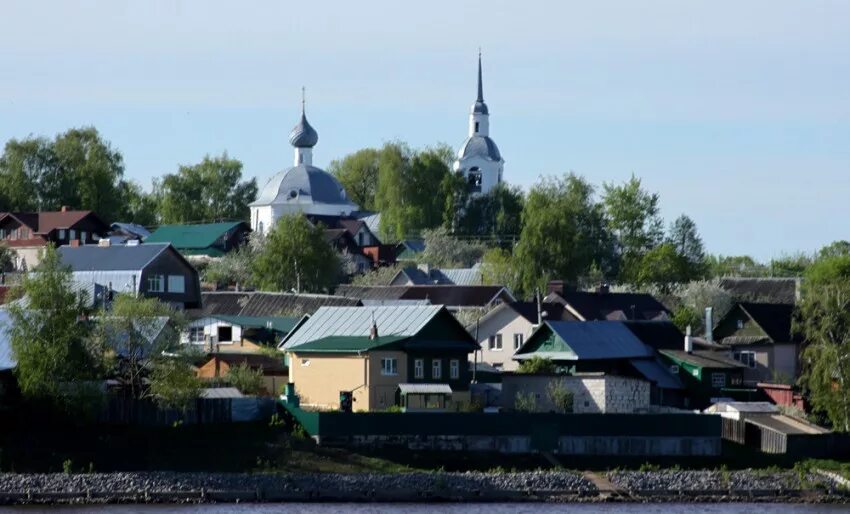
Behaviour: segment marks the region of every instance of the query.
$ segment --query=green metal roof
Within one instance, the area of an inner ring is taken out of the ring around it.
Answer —
[[[392,345],[409,337],[410,336],[380,336],[376,339],[370,339],[369,336],[329,336],[301,344],[287,350],[296,353],[348,353],[365,352]]]
[[[275,331],[283,333],[288,333],[294,328],[301,318],[297,317],[282,317],[266,316],[260,317],[229,315],[215,315],[211,317],[239,326],[249,328],[270,328]]]
[[[239,221],[204,224],[170,225],[162,225],[143,241],[147,243],[157,242],[170,243],[181,252],[189,254],[206,254],[206,252],[192,253],[185,250],[198,250],[205,249],[213,245],[224,234],[244,222]]]

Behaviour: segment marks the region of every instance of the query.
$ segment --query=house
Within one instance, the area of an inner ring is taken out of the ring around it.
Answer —
[[[602,373],[579,373],[574,375],[505,373],[502,378],[501,408],[507,411],[517,410],[517,398],[531,398],[530,405],[524,406],[535,412],[564,412],[597,414],[604,413],[632,413],[648,409],[651,404],[651,383],[639,378],[609,375]],[[559,399],[552,391],[565,390],[572,394],[572,400],[568,406],[554,404],[554,400]]]
[[[683,402],[684,385],[661,360],[655,349],[641,341],[624,322],[612,321],[588,321],[583,323],[572,321],[544,321],[512,357],[519,362],[538,357],[552,360],[560,373],[573,375],[577,373],[603,373],[610,375],[642,379],[650,383],[650,397],[653,404],[676,406]]]
[[[660,352],[671,373],[675,372],[689,390],[690,403],[685,407],[701,407],[711,403],[712,398],[728,397],[730,389],[739,389],[743,387],[743,375],[744,365],[728,356],[723,352],[707,350],[661,350]]]
[[[383,301],[389,304],[394,301],[423,300],[433,305],[444,305],[451,310],[458,310],[464,308],[490,308],[505,302],[517,301],[505,286],[491,286],[487,285],[469,286],[440,285],[426,286],[363,286],[341,285],[335,291],[336,295],[363,300]]]
[[[325,240],[330,245],[339,253],[343,255],[350,260],[346,269],[347,274],[364,273],[370,270],[373,266],[373,262],[371,257],[363,254],[360,247],[356,244],[351,234],[345,229],[326,229],[324,232]]]
[[[800,300],[802,279],[798,277],[785,278],[763,277],[725,277],[720,279],[720,286],[731,294],[734,300],[738,302],[754,302],[788,304],[794,304]]]
[[[541,302],[539,314],[537,302],[504,302],[488,312],[474,325],[470,325],[467,329],[477,340],[481,348],[480,353],[471,360],[484,363],[499,371],[515,371],[519,362],[513,359],[514,352],[520,348],[526,340],[539,325],[538,313],[543,320],[557,321],[562,319],[564,312],[563,304]]]
[[[401,241],[396,244],[395,251],[397,261],[414,262],[417,260],[418,255],[425,251],[425,242],[421,239],[407,239]]]
[[[223,315],[219,314],[195,319],[189,322],[187,327],[181,336],[181,343],[195,345],[205,351],[219,353],[259,353],[263,347],[274,347],[297,325],[301,318],[295,317]]]
[[[31,269],[39,263],[41,251],[50,243],[56,246],[72,244],[84,244],[97,242],[108,234],[109,228],[93,211],[73,211],[63,207],[60,211],[48,212],[8,212],[0,213],[0,240],[15,251],[17,256],[16,268],[23,271]]]
[[[649,294],[641,293],[621,293],[611,292],[607,286],[601,286],[594,292],[578,291],[565,290],[563,282],[555,281],[550,284],[548,294],[543,301],[561,303],[569,314],[576,320],[580,321],[603,320],[665,320],[670,319],[671,313],[665,306]]]
[[[393,286],[416,285],[458,285],[462,286],[481,285],[484,283],[483,275],[481,271],[480,265],[477,264],[470,268],[431,268],[426,265],[420,265],[417,267],[410,266],[400,269],[387,285]]]
[[[370,226],[367,219],[356,217],[361,213],[355,212],[348,216],[312,215],[307,215],[308,220],[315,225],[324,226],[326,238],[340,251],[345,250],[357,260],[357,271],[364,272],[375,267],[391,265],[396,262],[395,245],[383,245]],[[360,260],[365,260],[365,265],[360,265]]]
[[[738,303],[719,321],[713,331],[713,339],[731,351],[734,358],[747,366],[744,372],[744,383],[751,386],[761,382],[793,383],[799,375],[800,367],[799,357],[802,337],[792,330],[794,306],[790,304],[748,303]]]
[[[294,385],[303,405],[324,409],[339,408],[341,392],[351,392],[355,410],[376,411],[400,404],[403,386],[408,408],[456,409],[469,401],[470,374],[468,356],[478,345],[443,305],[401,307],[323,307],[284,339],[281,347],[290,356],[289,379]],[[451,389],[450,406],[444,403],[445,387],[429,392],[408,385],[439,384]]]
[[[141,242],[150,235],[150,231],[146,228],[140,225],[132,223],[125,223],[117,222],[111,224],[108,236],[111,244],[124,244],[128,241],[132,240]]]
[[[224,291],[202,292],[202,308],[190,310],[187,314],[192,319],[214,316],[265,317],[301,317],[312,314],[322,306],[358,306],[362,305],[359,299],[320,294],[266,292],[256,291],[242,292]]]
[[[288,380],[288,372],[282,358],[276,358],[265,354],[247,353],[231,353],[215,353],[209,356],[208,360],[199,367],[196,376],[205,379],[225,378],[232,368],[244,365],[253,371],[261,371],[263,378],[263,386],[265,394],[274,396],[280,393]]]
[[[201,304],[200,282],[197,270],[170,244],[141,244],[111,245],[108,240],[102,240],[98,245],[64,246],[58,249],[62,262],[71,269],[75,286],[82,288],[110,293],[130,293],[156,298],[177,308],[198,308]]]
[[[187,258],[201,260],[220,257],[244,244],[251,230],[246,222],[234,221],[217,223],[199,224],[163,225],[159,227],[145,239],[145,243],[169,243]]]

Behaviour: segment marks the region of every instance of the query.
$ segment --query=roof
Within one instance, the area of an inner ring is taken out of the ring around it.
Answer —
[[[306,118],[305,112],[303,110],[299,121],[290,132],[289,141],[292,146],[298,148],[312,148],[318,143],[318,136],[317,132],[309,123]]]
[[[250,205],[257,206],[276,204],[290,204],[295,206],[300,205],[321,203],[339,205],[341,213],[353,211],[358,208],[348,198],[340,182],[331,174],[314,166],[302,163],[274,175],[262,189],[256,201]]]
[[[200,390],[200,398],[209,399],[220,399],[239,398],[243,398],[244,396],[236,387],[221,387],[219,388],[204,388]]]
[[[605,321],[576,322],[571,321],[546,321],[517,352],[516,358],[523,359],[538,356],[555,360],[581,360],[626,359],[654,356],[653,351],[645,345],[621,322]],[[557,337],[557,342],[541,337],[548,329]]]
[[[796,341],[800,339],[797,335],[792,333],[792,326],[794,306],[789,304],[751,303],[742,303],[737,304],[744,312],[750,318],[765,332],[772,342],[779,343]]]
[[[352,212],[351,215],[356,217],[364,222],[369,229],[372,234],[376,236],[379,234],[380,221],[381,215],[380,213],[376,213],[365,211],[361,211],[357,212]]]
[[[150,235],[151,233],[148,229],[141,225],[130,223],[116,222],[111,224],[110,229],[113,231],[119,231],[123,233],[139,237],[144,238]]]
[[[400,335],[380,336],[372,340],[368,335],[364,336],[327,336],[300,344],[293,348],[292,351],[314,353],[344,353],[363,352],[377,349],[383,347],[390,346],[409,338],[408,336]]]
[[[516,301],[506,304],[511,309],[531,323],[536,324],[538,320],[537,302]],[[541,302],[540,306],[542,312],[546,314],[543,320],[557,321],[563,319],[564,308],[562,304],[547,302]]]
[[[224,235],[241,225],[245,225],[245,229],[248,230],[247,223],[240,221],[232,221],[218,223],[198,224],[162,225],[145,239],[145,244],[156,243],[170,243],[179,250],[205,249],[211,247]]]
[[[739,412],[744,413],[776,413],[780,411],[776,405],[769,402],[745,402],[729,401],[727,402],[718,402],[713,404],[704,410],[704,412],[711,413]]]
[[[361,304],[358,299],[318,294],[305,294],[269,292],[242,292],[223,291],[219,292],[202,292],[202,308],[188,311],[189,317],[194,318],[209,316],[225,315],[255,317],[274,316],[274,317],[289,316],[299,317],[307,314],[311,314],[321,307],[326,306],[357,306]]]
[[[270,328],[278,332],[287,333],[293,329],[297,325],[301,318],[297,317],[255,316],[221,315],[214,315],[210,317],[235,325],[247,328]]]
[[[398,246],[401,246],[405,248],[405,250],[417,253],[423,252],[425,249],[425,244],[424,240],[416,239],[406,239],[408,240],[403,240],[398,243]]]
[[[792,304],[796,303],[797,296],[800,286],[800,278],[774,278],[728,277],[720,279],[720,286],[730,292],[736,301],[762,302]]]
[[[656,359],[633,359],[629,361],[635,369],[649,381],[653,383],[658,387],[664,389],[683,389],[684,387],[678,376],[671,373],[668,367],[664,365]]]
[[[625,326],[635,334],[643,343],[648,345],[657,350],[664,349],[676,350],[684,348],[684,334],[670,321],[624,321]]]
[[[501,161],[502,159],[500,152],[495,142],[489,136],[473,135],[467,138],[460,148],[457,155],[457,159],[463,159],[475,156],[483,158],[492,161]]]
[[[90,216],[98,223],[102,226],[101,231],[105,233],[109,228],[93,211],[87,210],[67,210],[65,211],[50,211],[34,213],[28,212],[1,213],[0,220],[5,215],[10,215],[29,227],[35,232],[41,234],[46,234],[56,229],[67,229],[72,227],[85,218]]]
[[[293,349],[302,344],[332,336],[369,336],[373,321],[377,326],[379,336],[413,337],[443,309],[443,306],[412,306],[398,307],[390,306],[368,307],[321,307],[300,327],[283,340],[285,349]]]
[[[643,293],[584,292],[580,291],[565,291],[550,294],[546,297],[546,301],[558,301],[559,298],[586,321],[595,320],[646,320],[667,319],[670,313],[668,309],[651,295]]]
[[[402,383],[398,385],[401,394],[407,394],[411,393],[416,394],[452,394],[452,389],[448,384],[430,383],[418,383],[414,384],[408,383]]]
[[[432,268],[427,271],[414,266],[408,266],[399,271],[397,275],[401,274],[405,275],[412,285],[479,285],[483,284],[483,275],[479,265],[468,268]],[[391,282],[396,280],[394,276]]]
[[[336,293],[342,296],[354,298],[376,300],[428,300],[432,304],[440,304],[455,307],[487,306],[500,294],[506,294],[509,300],[515,300],[509,291],[502,286],[488,286],[484,285],[474,286],[439,285],[427,286],[423,285],[403,286],[358,286],[342,285],[337,288]]]
[[[825,434],[831,432],[822,427],[805,422],[786,415],[778,414],[757,414],[748,416],[745,419],[747,423],[751,423],[766,428],[785,434],[805,434],[809,435],[816,434]]]
[[[731,358],[720,352],[696,350],[692,352],[687,352],[683,350],[660,350],[660,353],[676,361],[685,363],[702,368],[743,368],[747,366]]]
[[[143,269],[163,252],[167,251],[170,245],[166,243],[154,243],[152,244],[126,245],[102,247],[97,245],[83,245],[78,247],[66,246],[59,246],[58,251],[64,264],[71,267],[73,272],[86,271],[138,271]]]

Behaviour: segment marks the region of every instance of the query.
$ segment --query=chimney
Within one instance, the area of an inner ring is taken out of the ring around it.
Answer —
[[[543,318],[542,307],[539,288],[538,290],[535,290],[535,296],[537,311],[537,324],[538,326],[542,325]]]
[[[68,212],[68,206],[64,205],[60,209],[62,213]]]
[[[73,248],[80,247],[80,240],[78,239],[74,239],[69,242],[70,247],[75,247]]]
[[[713,342],[713,307],[705,307],[705,338],[709,343]]]
[[[689,324],[686,328],[686,332],[684,340],[684,350],[688,353],[692,353],[693,349],[693,343],[691,333],[691,327]]]
[[[603,282],[598,285],[596,291],[598,294],[603,295],[607,294],[611,291],[610,290],[609,284]]]
[[[563,294],[565,289],[565,284],[563,280],[552,280],[548,283],[547,290],[547,294],[555,293],[559,294]]]
[[[370,328],[370,332],[369,337],[370,340],[375,340],[379,337],[378,334],[378,330],[375,319],[374,318],[374,311],[372,314],[372,324]]]
[[[100,239],[98,242],[98,247],[110,247],[111,245],[111,241],[107,238],[103,238],[105,239]]]

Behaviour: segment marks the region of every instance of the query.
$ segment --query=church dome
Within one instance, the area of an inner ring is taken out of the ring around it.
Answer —
[[[291,145],[297,148],[311,148],[317,144],[318,140],[318,135],[315,129],[308,122],[304,113],[303,112],[300,120],[292,130],[289,137],[289,141]]]
[[[460,148],[456,157],[460,160],[466,159],[472,157],[481,157],[488,160],[495,161],[501,161],[502,159],[498,148],[494,141],[489,136],[473,135],[466,139],[464,143]]]
[[[275,174],[263,188],[255,204],[303,203],[313,203],[336,204],[350,209],[352,205],[343,187],[333,175],[319,168],[305,164],[301,164]]]
[[[472,107],[472,114],[481,114],[488,115],[489,111],[487,105],[482,101],[476,101]]]

